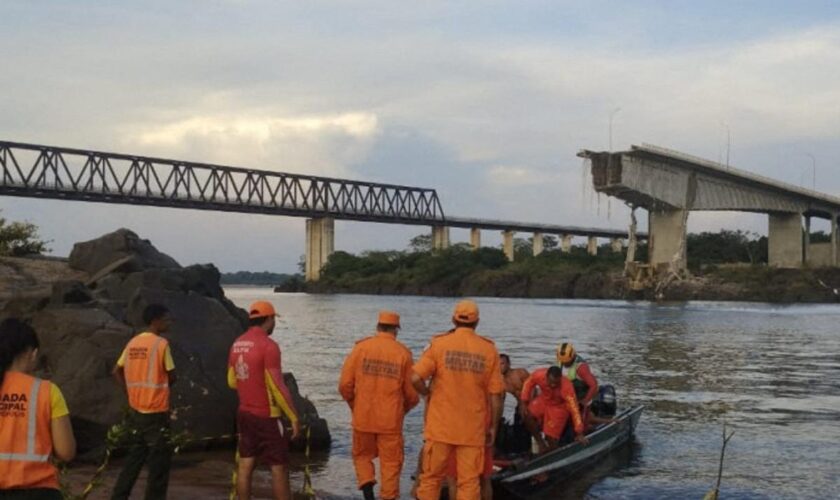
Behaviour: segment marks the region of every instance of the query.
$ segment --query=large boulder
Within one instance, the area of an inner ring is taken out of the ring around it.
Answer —
[[[101,448],[108,428],[122,419],[127,405],[125,390],[114,382],[112,370],[126,343],[143,328],[142,313],[147,304],[162,303],[170,310],[174,321],[167,335],[176,366],[177,381],[172,387],[171,407],[175,431],[185,431],[200,443],[215,440],[230,440],[235,431],[236,393],[227,387],[226,376],[228,351],[232,343],[247,327],[247,314],[227,299],[220,285],[220,273],[213,265],[194,265],[185,268],[130,231],[120,230],[75,246],[69,264],[83,274],[61,273],[61,279],[46,281],[26,296],[14,290],[0,301],[0,318],[15,316],[30,320],[38,333],[41,343],[40,374],[54,381],[62,390],[68,403],[79,448],[84,452]],[[306,423],[312,427],[312,449],[329,447],[329,431],[312,404],[300,395],[293,377],[287,374],[291,391]]]
[[[144,240],[132,231],[123,228],[96,239],[75,244],[68,259],[71,268],[93,274],[105,268],[109,265],[127,257],[131,257],[130,262],[126,263],[125,269],[139,269],[158,268],[167,269],[180,268],[179,264],[171,257],[158,251],[148,240]]]

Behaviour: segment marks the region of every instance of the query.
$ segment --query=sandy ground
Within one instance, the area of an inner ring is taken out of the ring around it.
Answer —
[[[84,281],[89,277],[86,273],[74,270],[69,267],[66,261],[58,259],[41,259],[6,257],[0,257],[0,300],[8,300],[12,298],[31,297],[36,296],[49,297],[53,283],[64,280],[73,280]]]
[[[174,456],[171,472],[168,498],[172,500],[191,499],[228,499],[231,491],[232,474],[234,463],[232,452],[228,451],[221,452],[191,453]],[[81,493],[95,472],[97,466],[80,464],[68,469],[64,478],[74,494]],[[121,461],[113,461],[106,470],[101,483],[88,498],[92,500],[105,500],[109,498],[121,467]],[[254,499],[272,499],[270,475],[268,470],[260,468],[254,475],[252,495]],[[130,499],[143,500],[147,474],[144,469],[136,483]],[[299,473],[293,472],[292,487],[295,499],[303,499],[308,497],[294,491],[300,489],[302,482]],[[334,495],[319,493],[315,498],[324,499],[336,499]],[[293,457],[292,471],[299,470],[299,466],[295,463],[302,457]]]

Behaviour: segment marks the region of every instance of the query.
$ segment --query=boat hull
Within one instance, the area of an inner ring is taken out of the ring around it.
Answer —
[[[602,427],[587,435],[590,443],[585,446],[575,442],[529,460],[517,463],[496,473],[492,478],[495,491],[503,491],[518,497],[528,497],[544,492],[560,482],[576,476],[584,469],[590,467],[604,458],[617,448],[628,442],[632,438],[644,406],[635,406],[616,415],[616,422]]]

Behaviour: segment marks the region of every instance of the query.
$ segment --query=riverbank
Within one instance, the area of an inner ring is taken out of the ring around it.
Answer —
[[[440,252],[370,252],[360,256],[339,253],[331,259],[318,282],[307,283],[295,279],[275,289],[279,292],[302,292],[318,294],[348,293],[352,294],[532,298],[594,299],[621,300],[695,300],[791,303],[831,303],[839,301],[836,289],[840,289],[840,268],[776,269],[763,264],[730,264],[708,265],[693,269],[687,277],[672,282],[662,288],[637,291],[628,288],[624,275],[624,258],[622,254],[606,254],[590,256],[582,252],[562,253],[557,250],[511,263],[496,249],[482,249],[476,253],[459,247]]]

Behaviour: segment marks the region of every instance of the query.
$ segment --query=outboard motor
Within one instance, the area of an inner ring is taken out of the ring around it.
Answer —
[[[591,409],[596,416],[603,418],[607,418],[615,416],[617,411],[617,402],[616,393],[614,387],[608,384],[608,385],[600,385],[597,397],[591,402]]]

